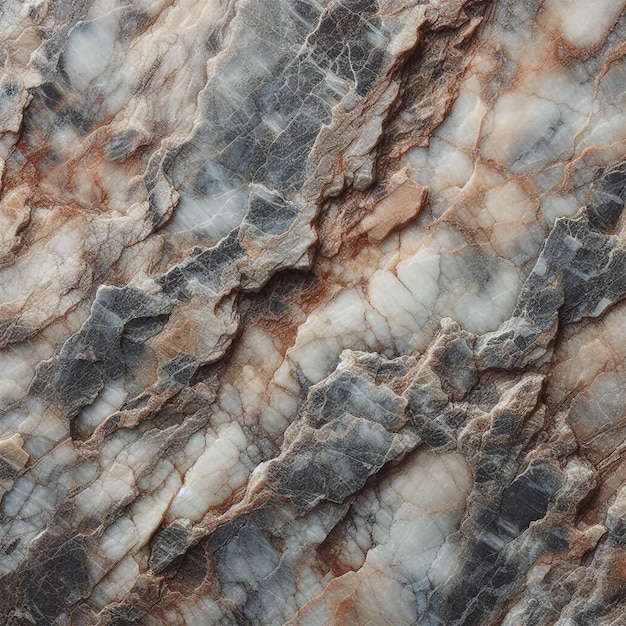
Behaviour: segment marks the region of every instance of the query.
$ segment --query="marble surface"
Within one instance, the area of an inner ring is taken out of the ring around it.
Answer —
[[[626,0],[124,0],[1,0],[0,13],[0,624],[14,626],[234,625],[347,626],[623,626],[626,622],[626,59]]]

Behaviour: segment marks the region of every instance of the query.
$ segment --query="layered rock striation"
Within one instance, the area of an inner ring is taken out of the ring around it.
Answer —
[[[626,230],[626,17],[623,0],[599,0],[592,11],[582,0],[276,0],[28,0],[4,0],[0,13],[0,623],[15,626],[231,625],[618,626],[626,612]]]

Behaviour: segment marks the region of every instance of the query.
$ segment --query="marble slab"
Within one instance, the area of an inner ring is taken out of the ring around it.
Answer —
[[[624,626],[626,618],[626,0],[0,0],[0,624],[10,626]]]

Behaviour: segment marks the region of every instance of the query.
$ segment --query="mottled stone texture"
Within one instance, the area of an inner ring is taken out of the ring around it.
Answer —
[[[275,626],[622,626],[626,621],[626,56],[626,0],[452,0],[4,0],[0,1],[0,623],[12,626]]]

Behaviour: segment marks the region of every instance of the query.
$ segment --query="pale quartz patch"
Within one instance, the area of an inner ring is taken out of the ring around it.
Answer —
[[[360,294],[355,289],[346,289],[334,298],[324,307],[311,316],[299,333],[294,347],[287,352],[288,359],[311,381],[318,382],[327,375],[334,365],[333,361],[344,348],[353,347],[350,343],[351,338],[355,336],[357,326],[363,329],[365,318],[365,304]]]
[[[181,480],[177,472],[173,471],[169,461],[163,461],[151,475],[148,482],[154,482],[153,495],[138,499],[130,506],[130,517],[138,531],[138,543],[140,547],[146,545],[163,521],[174,494],[181,488]]]
[[[98,558],[92,563],[93,577],[97,580],[101,578],[101,582],[96,588],[97,592],[96,597],[102,607],[111,602],[120,588],[132,586],[140,573],[134,556],[148,542],[162,522],[165,512],[171,501],[172,495],[180,486],[180,477],[171,471],[171,465],[166,461],[153,473],[153,481],[161,487],[155,488],[153,495],[145,496],[130,505],[128,518],[122,518],[110,526],[98,542]],[[117,563],[108,574],[103,568],[109,568],[111,563]],[[103,567],[98,564],[99,559]]]
[[[245,329],[239,345],[240,349],[236,350],[232,358],[234,374],[222,383],[218,392],[217,402],[227,414],[227,422],[233,414],[242,417],[262,411],[265,407],[267,400],[265,396],[267,389],[268,380],[272,378],[284,361],[284,356],[281,351],[279,341],[269,333],[257,328]]]
[[[170,223],[166,226],[166,230],[182,235],[204,229],[211,237],[206,239],[207,243],[217,243],[218,240],[240,224],[247,207],[245,194],[239,191],[218,193],[214,198],[206,198],[197,199],[190,196],[183,196]]]
[[[601,326],[587,326],[571,336],[566,337],[557,350],[548,392],[549,401],[558,407],[569,395],[570,410],[566,419],[584,447],[587,455],[602,466],[618,459],[626,446],[626,422],[623,417],[626,404],[626,388],[624,384],[626,349],[623,338],[626,328],[623,317],[623,306],[607,312]]]
[[[211,621],[217,623],[224,619],[223,612],[217,604],[208,597],[200,599],[197,603],[187,607],[182,607],[180,610],[181,619],[178,623],[191,626],[206,626],[207,621]],[[158,626],[158,620],[149,619],[146,623]],[[171,623],[176,623],[173,618]],[[172,619],[174,615],[172,611]]]
[[[114,461],[109,468],[103,471],[101,475],[87,488],[77,495],[75,499],[77,509],[75,513],[76,521],[91,516],[98,518],[103,515],[112,505],[132,496],[135,490],[135,476],[130,468]]]
[[[439,295],[440,291],[439,280],[441,268],[441,260],[437,243],[421,250],[408,259],[398,264],[395,272],[399,281],[409,290],[417,306],[417,313],[422,312],[422,319],[417,317],[416,324],[425,323],[425,319]]]
[[[387,500],[397,505],[388,521],[388,530],[377,538],[378,545],[370,550],[361,569],[333,579],[320,595],[302,608],[288,624],[316,626],[320,624],[337,625],[348,623],[365,624],[376,618],[376,623],[393,625],[414,624],[421,618],[424,607],[414,593],[406,593],[405,582],[410,579],[414,592],[421,588],[425,594],[430,588],[430,569],[446,540],[459,524],[472,481],[470,472],[462,455],[456,453],[434,454],[425,451],[415,453],[406,463],[402,471],[380,485],[379,501],[384,505]],[[440,563],[437,577],[441,580],[454,569],[455,560],[450,553],[444,572]]]
[[[102,537],[99,543],[99,550],[114,562],[120,561],[132,547],[138,543],[139,539],[139,534],[136,526],[129,518],[121,518],[107,528]]]
[[[570,45],[581,48],[593,47],[601,43],[624,9],[626,3],[621,0],[596,0],[591,8],[590,3],[583,0],[548,0],[546,7],[547,11],[546,16],[548,23],[559,30]]]
[[[173,499],[168,511],[168,518],[172,520],[181,518],[199,522],[210,509],[226,502],[232,496],[233,491],[245,484],[250,473],[242,463],[241,454],[247,444],[247,440],[237,421],[218,429],[218,438],[207,438],[205,451],[185,474],[184,481]]]
[[[114,0],[100,0],[92,8],[90,17],[93,16],[88,28],[75,27],[70,39],[71,44],[65,55],[66,64],[65,68],[71,82],[79,91],[83,92],[87,90],[90,83],[102,75],[108,66],[115,48],[115,40],[120,12],[114,10],[118,3]]]
[[[73,445],[68,441],[56,446],[38,463],[38,467],[42,480],[54,480],[60,486],[64,488],[76,486],[76,481],[73,472],[59,472],[59,468],[67,466],[69,467],[77,465],[80,457]]]
[[[45,420],[38,420],[32,417],[28,417],[21,422],[16,430],[23,435],[31,435],[25,443],[26,449],[31,450],[31,453],[39,457],[44,450],[37,450],[37,438],[43,438],[55,442],[60,441],[66,437],[66,425],[63,419],[51,412],[47,412]]]
[[[493,110],[493,114],[488,116],[484,127],[485,137],[483,141],[483,152],[487,158],[492,158],[509,167],[519,169],[518,161],[530,154],[539,154],[540,158],[544,158],[543,152],[536,149],[539,143],[551,134],[551,129],[558,124],[561,112],[557,104],[549,100],[533,95],[521,92],[511,92],[499,98]]]
[[[125,590],[132,586],[137,579],[140,573],[139,565],[132,559],[125,559],[118,563],[94,588],[92,598],[94,603],[97,607],[104,608],[115,598],[124,593]]]
[[[45,226],[46,230],[55,233],[48,239],[42,238],[40,245],[35,248],[28,257],[8,268],[0,270],[0,276],[5,284],[3,299],[8,304],[2,304],[3,308],[11,306],[17,309],[27,309],[26,302],[39,314],[38,307],[58,310],[58,303],[61,299],[57,295],[78,282],[84,271],[84,267],[81,258],[81,250],[85,248],[85,240],[89,238],[90,232],[79,219],[70,220],[56,228],[51,218]],[[33,306],[32,299],[36,293],[41,304]],[[60,254],[68,249],[78,251],[75,255]],[[18,282],[10,279],[12,276],[19,278]]]
[[[121,381],[114,380],[105,385],[105,386],[96,399],[94,403],[84,408],[76,419],[83,427],[91,430],[101,423],[103,419],[119,410],[127,399],[128,395]]]
[[[478,289],[474,293],[470,290],[457,299],[452,300],[455,317],[464,327],[473,332],[482,333],[487,332],[494,324],[494,320],[505,319],[513,310],[515,303],[515,288],[519,287],[521,282],[518,269],[511,263],[505,262],[499,262],[491,273],[490,279],[485,287]],[[455,285],[457,289],[461,289],[461,280]]]
[[[561,65],[552,68],[546,67],[526,74],[520,84],[520,91],[524,91],[544,100],[560,105],[562,119],[567,126],[580,127],[586,122],[586,117],[593,104],[594,94],[594,86],[587,80],[581,81],[574,68]]]
[[[284,432],[289,423],[288,416],[293,415],[297,409],[301,402],[296,393],[291,393],[284,388],[276,379],[272,379],[272,385],[270,390],[268,406],[263,408],[259,420],[259,422],[264,430],[270,436],[276,436]],[[292,378],[290,364],[286,364],[278,370],[278,375],[282,378],[287,378],[289,387],[293,387],[296,383],[295,378]]]
[[[380,270],[371,279],[368,290],[368,298],[372,305],[384,319],[395,321],[391,326],[391,332],[394,344],[397,348],[398,352],[403,353],[409,351],[412,344],[416,322],[427,319],[428,313],[427,309],[420,307],[410,291],[404,286],[393,272]],[[393,298],[388,297],[390,293],[394,294]]]
[[[469,76],[463,90],[455,101],[450,113],[443,125],[437,131],[436,136],[449,143],[458,149],[474,149],[480,136],[483,121],[488,111],[486,103],[480,98],[480,85],[477,76]],[[481,62],[479,54],[476,63]]]
[[[519,222],[530,222],[534,220],[534,206],[528,195],[520,185],[514,181],[510,181],[499,187],[489,189],[485,194],[485,206],[484,211],[490,215],[491,220],[483,224],[488,227],[499,222],[505,223],[510,222],[513,227]]]
[[[577,201],[575,197],[571,196],[547,195],[543,195],[541,198],[541,211],[547,221],[553,222],[559,217],[570,215],[575,212],[577,205]]]

